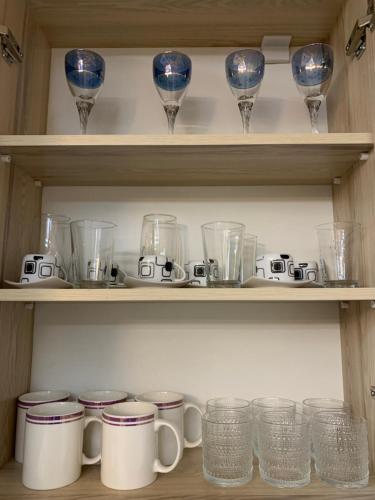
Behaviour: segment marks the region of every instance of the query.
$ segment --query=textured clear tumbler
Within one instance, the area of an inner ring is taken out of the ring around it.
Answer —
[[[253,461],[251,445],[251,421],[249,413],[245,411],[231,410],[217,410],[205,414],[202,418],[203,472],[205,479],[219,486],[228,487],[240,486],[246,483],[252,479],[253,465]]]
[[[339,487],[352,488],[358,488],[367,486],[369,477],[367,425],[366,420],[360,417],[356,417],[347,412],[319,412],[314,416],[312,426],[312,433],[315,456],[316,470],[321,480]]]
[[[262,479],[273,486],[284,488],[295,488],[302,487],[310,483],[310,453],[311,441],[310,422],[303,414],[295,412],[296,413],[270,411],[262,414],[259,424],[259,468]]]

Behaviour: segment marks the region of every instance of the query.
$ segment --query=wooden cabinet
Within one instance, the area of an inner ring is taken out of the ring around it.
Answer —
[[[341,338],[345,395],[357,411],[368,418],[372,468],[375,464],[375,413],[369,387],[375,383],[375,312],[369,305],[375,298],[375,202],[375,163],[373,147],[375,131],[375,37],[369,32],[366,52],[360,60],[345,56],[345,46],[355,21],[367,12],[367,0],[230,0],[171,0],[115,0],[110,2],[103,0],[0,0],[0,23],[10,27],[25,52],[22,64],[9,65],[0,57],[0,182],[0,279],[16,279],[21,258],[35,243],[37,236],[31,228],[40,215],[42,186],[118,185],[138,186],[144,183],[146,168],[148,185],[163,185],[167,180],[174,185],[212,185],[331,184],[334,178],[341,178],[333,186],[334,213],[337,220],[351,219],[363,224],[363,251],[364,289],[261,290],[61,290],[50,292],[39,290],[0,290],[0,467],[0,498],[28,498],[27,491],[20,486],[20,468],[12,463],[16,397],[29,389],[34,311],[24,304],[47,301],[66,302],[231,302],[324,301],[350,302],[350,307],[341,308]],[[45,136],[46,128],[51,48],[75,46],[94,47],[155,47],[160,46],[225,47],[258,45],[264,35],[291,35],[294,46],[317,41],[329,41],[335,49],[336,65],[335,75],[328,101],[329,134],[258,134],[246,137],[231,135],[182,135],[173,137],[152,135]],[[187,455],[177,471],[151,487],[123,498],[216,498],[218,493],[201,479],[199,451]],[[311,487],[295,492],[278,492],[260,483],[219,495],[228,498],[295,497],[372,498],[375,494],[375,484],[356,494],[336,492],[315,482]],[[100,486],[97,470],[91,469],[79,482],[65,490],[37,496],[41,498],[93,498],[112,498],[112,492]],[[102,168],[102,159],[106,157],[106,172]]]

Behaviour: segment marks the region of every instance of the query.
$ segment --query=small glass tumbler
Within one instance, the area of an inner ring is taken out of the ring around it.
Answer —
[[[253,420],[253,450],[255,455],[258,456],[259,450],[258,436],[259,432],[259,424],[261,417],[264,412],[275,411],[281,411],[286,412],[291,414],[295,413],[296,409],[296,403],[292,400],[284,398],[274,397],[263,397],[254,399],[251,403],[252,412]]]
[[[227,397],[219,397],[221,398],[216,398],[208,400],[206,404],[206,412],[208,413],[220,411],[241,411],[246,413],[251,417],[251,405],[250,401],[243,399],[239,398]]]
[[[282,411],[272,412],[262,413],[259,425],[259,464],[260,474],[263,480],[273,486],[281,488],[297,488],[305,486],[310,483],[310,473],[311,469],[310,462],[311,434],[311,429],[309,420],[302,414],[297,412],[292,413]]]
[[[242,275],[243,245],[243,239],[245,227],[243,224],[235,222],[227,222],[220,221],[208,223],[201,226],[202,231],[205,265],[206,263],[207,287],[217,287],[221,288],[240,287]]]
[[[251,443],[251,421],[249,413],[245,411],[235,410],[216,410],[205,414],[202,418],[203,473],[206,480],[216,485],[226,487],[231,487],[243,485],[252,479],[253,467],[253,461]]]
[[[369,467],[367,425],[366,420],[360,417],[356,417],[347,412],[319,412],[314,417],[312,424],[312,436],[315,453],[316,469],[320,479],[329,484],[346,488],[358,488],[367,486],[369,477]]]
[[[320,268],[323,281],[325,286],[333,288],[350,287],[358,287],[360,279],[361,239],[361,224],[353,222],[334,222],[320,225],[316,227],[319,242],[320,252]]]
[[[251,277],[256,275],[256,263],[257,241],[257,236],[249,234],[245,234],[243,242],[243,257],[242,280],[242,284],[251,278]]]
[[[108,286],[111,278],[111,272],[113,260],[114,242],[114,233],[116,225],[110,222],[106,222],[93,220],[79,220],[71,223],[73,278],[76,285],[82,288],[102,288]]]
[[[148,214],[143,217],[140,250],[140,256],[161,255],[169,258],[170,259],[175,259],[177,252],[177,220],[174,215],[162,214]]]
[[[70,218],[63,215],[60,215],[48,213],[41,213],[40,236],[39,252],[43,254],[53,255],[55,258],[57,268],[59,268],[59,277],[65,280],[68,279],[71,257],[70,219]]]

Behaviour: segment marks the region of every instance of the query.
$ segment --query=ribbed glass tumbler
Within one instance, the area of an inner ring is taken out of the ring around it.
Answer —
[[[262,479],[273,486],[281,488],[295,488],[302,487],[310,483],[310,453],[311,439],[310,424],[307,418],[303,414],[299,413],[282,412],[270,411],[262,414],[259,424],[259,433],[258,437],[259,447],[259,468]]]
[[[216,485],[226,487],[231,487],[243,485],[252,479],[253,467],[252,463],[253,461],[251,443],[251,420],[248,411],[232,410],[218,410],[206,413],[202,418],[203,473],[206,480]]]
[[[347,412],[321,412],[314,415],[312,426],[312,433],[315,456],[316,471],[322,481],[339,487],[350,488],[358,488],[367,486],[369,477],[367,424],[365,419],[354,416]]]

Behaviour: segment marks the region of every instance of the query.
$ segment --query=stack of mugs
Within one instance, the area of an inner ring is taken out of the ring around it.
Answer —
[[[77,401],[68,401],[70,394],[64,391],[42,391],[23,395],[18,400],[16,446],[16,460],[23,463],[22,481],[26,487],[37,490],[46,490],[60,488],[72,483],[80,477],[82,465],[101,463],[101,481],[107,487],[120,490],[130,490],[143,487],[155,481],[158,472],[167,473],[173,470],[182,458],[183,448],[199,446],[201,442],[201,437],[191,443],[185,438],[184,427],[184,414],[189,408],[201,414],[201,409],[191,403],[185,403],[183,394],[166,391],[148,392],[135,397],[135,401],[128,401],[128,393],[121,391],[88,391],[80,394]],[[166,429],[173,432],[162,432]]]

